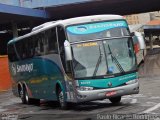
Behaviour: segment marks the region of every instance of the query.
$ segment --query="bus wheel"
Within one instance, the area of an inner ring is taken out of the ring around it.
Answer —
[[[57,95],[58,101],[60,105],[61,109],[67,109],[67,102],[65,100],[64,93],[61,89],[60,87],[58,90],[58,94]]]
[[[40,99],[37,99],[29,98],[26,88],[24,88],[23,91],[23,95],[22,96],[24,97],[21,97],[22,103],[27,104],[32,104],[39,105],[40,103]]]
[[[28,103],[26,102],[25,91],[22,87],[19,92],[19,95],[23,104],[24,104]]]
[[[40,105],[40,99],[29,98],[28,104]]]
[[[25,88],[24,92],[26,103],[26,104],[30,104],[30,102],[28,94]]]
[[[121,95],[120,97],[115,97],[108,99],[114,104],[116,104],[120,103],[121,99]]]

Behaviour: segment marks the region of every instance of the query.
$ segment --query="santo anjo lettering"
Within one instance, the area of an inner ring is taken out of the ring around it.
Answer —
[[[127,27],[127,24],[123,21],[119,21],[117,22],[106,22],[100,23],[88,24],[77,26],[75,26],[67,28],[70,32],[77,34],[84,34],[85,33],[86,34],[98,32],[105,30],[114,28],[119,27]]]
[[[97,24],[93,25],[90,25],[89,28],[90,29],[102,28],[111,27],[116,27],[125,26],[124,23],[108,23],[110,24],[106,23],[108,24],[99,24],[95,25]]]
[[[24,72],[29,72],[33,71],[33,63],[29,64],[21,65],[17,65],[16,69],[17,67],[17,73]]]

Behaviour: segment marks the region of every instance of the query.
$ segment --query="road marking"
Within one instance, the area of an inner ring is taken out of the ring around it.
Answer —
[[[131,100],[131,102],[129,103],[133,104],[137,103],[137,99],[136,98],[132,98],[132,96],[125,96],[127,97],[123,97],[122,100]]]
[[[160,107],[160,103],[156,105],[142,112],[143,113],[149,113],[159,108]]]
[[[105,100],[98,100],[94,101],[91,102],[95,103],[107,103],[107,101]]]
[[[3,112],[7,110],[7,109],[2,108],[1,106],[0,108],[0,112]]]
[[[133,104],[137,103],[137,99],[131,99],[133,100],[129,103]]]
[[[147,97],[145,95],[141,94],[134,94],[136,95],[132,95],[132,97],[137,98],[142,98]]]
[[[160,97],[158,96],[154,96],[150,98],[148,99],[160,99]]]

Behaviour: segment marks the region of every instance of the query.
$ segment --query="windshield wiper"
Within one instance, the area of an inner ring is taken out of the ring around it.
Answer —
[[[120,72],[124,73],[125,72],[121,65],[115,56],[113,55],[110,47],[108,43],[109,54],[111,55],[113,61],[115,61],[117,67],[120,71]]]
[[[100,52],[98,60],[96,64],[95,71],[94,69],[93,78],[95,76],[98,70],[99,66],[101,62],[102,57],[103,53],[102,55],[100,47],[99,45],[99,54]]]

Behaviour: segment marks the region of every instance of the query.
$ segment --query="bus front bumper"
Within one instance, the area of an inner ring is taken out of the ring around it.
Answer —
[[[91,90],[87,91],[83,91],[77,90],[77,102],[81,102],[90,101],[103,99],[115,97],[126,95],[134,94],[138,94],[139,92],[139,84],[137,81],[136,83],[128,85],[118,87],[105,89]]]

